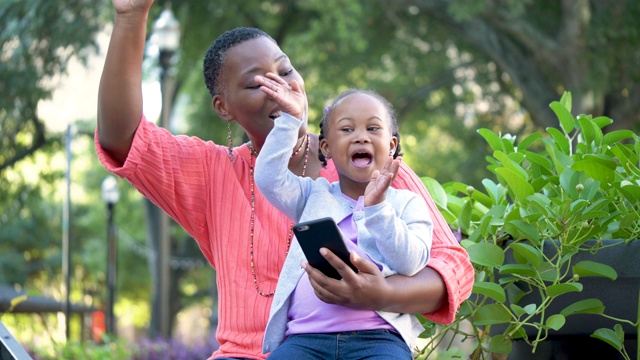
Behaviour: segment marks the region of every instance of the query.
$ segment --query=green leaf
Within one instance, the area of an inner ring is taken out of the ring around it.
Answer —
[[[606,328],[600,328],[595,331],[591,336],[592,337],[601,340],[605,342],[619,351],[622,349],[623,343],[622,341],[616,334],[613,330]]]
[[[526,313],[530,315],[534,313],[537,309],[537,305],[535,303],[531,303],[531,304],[526,305],[523,309]]]
[[[517,163],[512,159],[504,153],[500,151],[493,152],[493,157],[499,160],[503,167],[507,168],[521,175],[522,178],[528,179],[528,175],[524,169]]]
[[[534,268],[530,265],[526,264],[506,264],[501,266],[499,270],[500,274],[512,274],[521,275],[527,277],[536,277],[536,272]]]
[[[557,116],[559,120],[560,125],[565,134],[569,134],[573,130],[575,126],[575,122],[574,118],[569,109],[564,105],[557,101],[555,101],[550,104],[551,108]]]
[[[483,266],[487,266],[497,268],[501,266],[504,262],[504,252],[502,248],[494,244],[488,243],[478,243],[470,246],[466,249],[470,257],[471,262],[477,265]]]
[[[521,201],[524,201],[528,196],[533,194],[534,192],[532,185],[522,176],[515,171],[504,167],[499,167],[501,168],[496,168],[496,172],[503,177],[506,182],[516,198]]]
[[[447,195],[444,189],[440,183],[436,180],[430,177],[420,177],[421,180],[434,201],[439,208],[443,209],[447,209]]]
[[[591,121],[591,120],[584,116],[579,116],[578,121],[582,130],[582,136],[584,140],[584,143],[589,144],[596,142],[597,135],[597,131],[600,131],[596,127]],[[600,134],[601,137],[601,131]]]
[[[511,318],[511,313],[501,304],[494,303],[494,304],[483,305],[476,310],[475,317],[475,321],[472,322],[476,325],[486,325],[501,324],[510,322]]]
[[[542,137],[542,134],[538,132],[533,132],[535,133],[530,134],[520,141],[517,147],[517,152],[522,152],[527,149],[533,143]]]
[[[548,317],[545,325],[550,328],[557,331],[558,330],[562,328],[565,324],[566,323],[566,319],[563,315],[559,314],[555,314]]]
[[[494,152],[497,151],[504,151],[503,145],[501,140],[497,134],[490,130],[485,128],[481,128],[476,131],[482,136],[492,149]]]
[[[571,111],[572,107],[572,95],[570,91],[564,91],[560,99],[560,103],[569,111]]]
[[[540,155],[539,154],[527,151],[526,153],[525,151],[525,159],[532,163],[536,164],[543,168],[543,169],[547,170],[551,173],[553,170],[553,163],[547,157]]]
[[[620,188],[620,192],[626,200],[627,200],[633,203],[634,202],[640,202],[640,186],[631,184],[632,185],[625,185]]]
[[[483,295],[491,298],[500,303],[504,303],[506,300],[506,295],[504,290],[501,286],[496,283],[488,282],[476,282],[473,286],[473,293]]]
[[[519,317],[525,314],[526,313],[524,309],[520,306],[512,303],[511,305],[510,303],[510,308],[514,314],[518,317]]]
[[[512,350],[512,341],[503,334],[498,334],[490,338],[490,348],[492,353],[505,354],[510,354]]]
[[[566,317],[577,314],[603,314],[605,308],[601,300],[593,298],[585,299],[574,303],[564,308],[560,313],[561,314]]]
[[[610,184],[614,181],[616,164],[614,161],[587,155],[581,160],[575,162],[571,167],[572,170],[585,172],[590,177],[605,184]]]
[[[571,153],[571,145],[567,136],[555,128],[546,128],[547,132],[551,135],[555,145],[554,147],[562,153],[567,155]]]
[[[540,233],[537,228],[530,224],[522,220],[512,220],[504,225],[504,230],[511,235],[516,239],[526,239],[530,241],[535,245],[540,245]]]
[[[556,284],[552,285],[547,288],[547,292],[548,296],[552,297],[556,297],[567,293],[574,292],[581,292],[583,289],[583,285],[580,283],[572,282],[570,283],[566,283]]]
[[[486,178],[482,180],[483,187],[484,186],[487,193],[492,200],[493,204],[500,204],[504,197],[504,189],[499,185],[495,183],[489,179]]]
[[[611,118],[604,116],[599,116],[597,117],[592,119],[593,123],[597,125],[600,129],[602,129],[607,126],[613,123],[613,121]]]
[[[468,232],[470,226],[472,214],[472,209],[473,211],[472,205],[470,201],[466,201],[468,202],[465,202],[461,210],[460,215],[458,221],[459,221],[459,225],[463,232]]]
[[[509,246],[514,252],[515,255],[524,258],[526,262],[534,267],[538,267],[542,260],[542,255],[541,251],[537,249],[530,245],[521,243],[514,243]]]
[[[609,279],[613,281],[617,279],[617,273],[614,268],[608,265],[592,261],[581,261],[573,266],[572,269],[573,273],[579,275],[580,277],[587,276],[593,276],[604,277]]]
[[[621,142],[622,140],[631,139],[635,138],[635,134],[633,131],[627,130],[617,130],[608,133],[604,135],[603,139],[603,143],[606,145],[612,145],[612,144]]]

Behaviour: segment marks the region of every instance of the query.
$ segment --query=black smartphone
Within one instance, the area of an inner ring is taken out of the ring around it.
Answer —
[[[336,223],[332,218],[327,217],[295,224],[293,230],[304,253],[310,265],[321,271],[327,276],[340,280],[341,277],[337,270],[318,252],[321,247],[329,249],[356,272],[358,272],[357,268],[350,262],[349,256],[349,252]]]

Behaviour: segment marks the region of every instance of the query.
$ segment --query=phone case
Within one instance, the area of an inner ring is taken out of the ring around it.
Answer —
[[[356,272],[358,272],[357,268],[350,262],[349,256],[349,252],[345,244],[338,227],[332,218],[322,218],[296,224],[293,228],[293,230],[304,253],[310,265],[322,271],[325,275],[339,280],[341,277],[337,270],[318,252],[321,247],[325,247],[333,252]]]

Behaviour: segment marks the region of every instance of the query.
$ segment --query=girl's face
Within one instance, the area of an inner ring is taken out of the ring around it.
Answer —
[[[342,190],[346,194],[354,198],[363,194],[374,170],[381,170],[389,156],[394,152],[397,145],[397,138],[392,135],[392,125],[388,111],[380,101],[371,95],[362,93],[356,93],[346,97],[332,109],[330,118],[327,119],[325,138],[321,141],[320,146],[323,153],[327,158],[331,157],[338,172]]]
[[[228,121],[235,120],[246,132],[256,148],[260,149],[267,135],[274,126],[274,115],[280,112],[279,106],[260,90],[260,86],[253,79],[257,75],[265,76],[266,72],[272,72],[280,76],[289,83],[294,80],[298,82],[304,91],[304,80],[293,67],[289,59],[274,42],[265,37],[259,37],[239,44],[227,50],[225,54],[220,80],[221,94],[213,96],[213,106],[220,117]],[[308,131],[306,122],[300,129],[300,136]]]

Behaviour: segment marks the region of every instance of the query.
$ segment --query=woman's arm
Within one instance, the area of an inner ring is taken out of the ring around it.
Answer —
[[[399,275],[394,275],[387,278],[383,277],[375,264],[359,256],[354,251],[351,255],[351,261],[359,270],[358,274],[353,271],[333,253],[327,249],[323,248],[320,253],[338,270],[343,280],[336,280],[328,277],[306,263],[305,268],[317,296],[324,302],[361,309],[378,310],[402,313],[430,313],[441,309],[447,300],[445,284],[441,276],[434,270],[427,267],[411,277]]]
[[[126,0],[112,0],[116,15],[99,87],[98,102],[98,137],[100,144],[114,159],[122,164],[126,159],[136,130],[142,116],[142,63],[144,54],[147,18],[153,0],[134,1]]]

